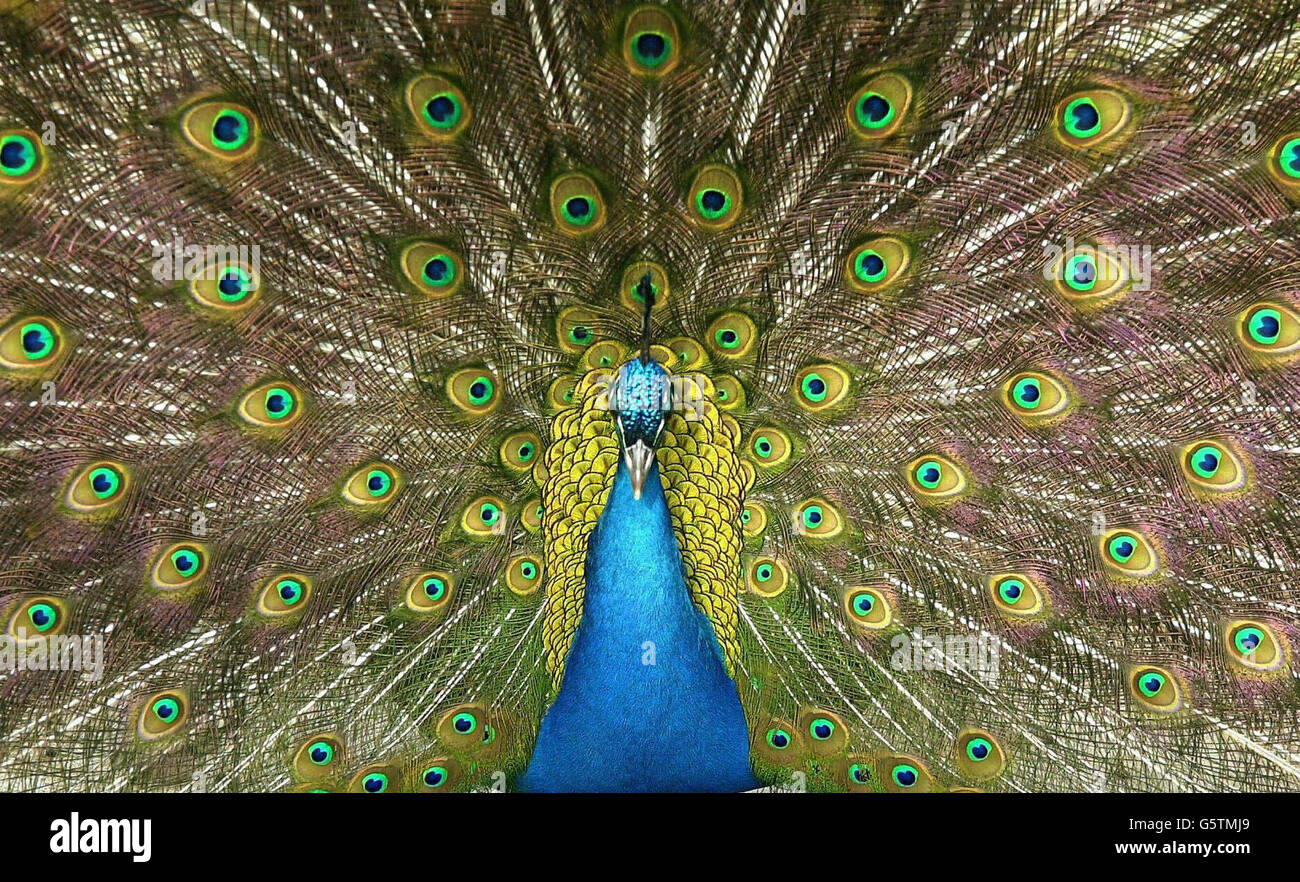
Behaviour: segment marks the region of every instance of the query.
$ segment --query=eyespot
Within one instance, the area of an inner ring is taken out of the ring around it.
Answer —
[[[406,245],[401,252],[399,262],[403,275],[414,292],[435,298],[444,298],[453,295],[460,289],[465,277],[465,265],[462,257],[456,250],[442,243],[430,241],[418,241]]]
[[[794,396],[796,403],[805,409],[815,412],[828,410],[840,403],[847,397],[849,386],[849,378],[847,373],[838,367],[830,364],[817,364],[805,368],[796,375],[794,383]]]
[[[720,375],[713,378],[714,390],[714,400],[718,408],[726,412],[743,411],[746,403],[746,397],[744,388],[734,376],[726,375]]]
[[[992,576],[988,582],[991,595],[995,605],[1000,612],[1012,619],[1028,619],[1039,616],[1046,610],[1046,595],[1034,579],[1022,573],[1005,573]]]
[[[528,596],[536,592],[543,582],[543,569],[541,561],[537,557],[530,555],[522,555],[511,560],[507,567],[507,586],[514,593],[521,596]]]
[[[257,596],[256,609],[259,615],[272,620],[285,621],[295,618],[305,609],[313,587],[312,581],[302,574],[289,572],[276,575],[265,582]]]
[[[835,507],[821,497],[814,497],[800,503],[794,508],[793,519],[796,532],[802,536],[819,539],[828,539],[839,535],[843,530],[843,520]]]
[[[64,337],[62,329],[54,320],[41,316],[33,316],[13,321],[0,335],[0,366],[17,370],[41,369],[50,366],[64,353]]]
[[[893,623],[892,604],[886,594],[880,589],[864,587],[851,587],[843,593],[843,606],[847,620],[855,629],[864,632],[880,631],[887,628]]]
[[[871,78],[856,91],[848,105],[847,114],[850,129],[860,137],[872,140],[879,140],[893,135],[906,118],[912,101],[913,93],[911,85],[907,79],[896,73],[882,73]]]
[[[681,372],[692,371],[704,366],[707,361],[707,355],[702,345],[690,337],[675,337],[665,341],[665,345],[673,355],[667,366]]]
[[[596,340],[595,328],[599,320],[594,312],[584,307],[570,307],[560,311],[556,319],[556,331],[559,344],[563,351],[573,354],[582,352]]]
[[[503,466],[514,471],[527,471],[533,468],[541,453],[541,442],[539,437],[531,431],[515,432],[506,438],[499,449],[499,457]]]
[[[470,416],[481,416],[491,412],[498,406],[500,399],[498,384],[495,374],[482,368],[472,367],[457,370],[448,377],[445,387],[448,397],[452,404]]]
[[[544,513],[543,505],[540,499],[534,497],[524,502],[520,510],[520,519],[523,526],[530,532],[535,533],[541,530]]]
[[[984,730],[968,729],[959,733],[954,748],[954,754],[958,768],[964,777],[977,780],[986,780],[999,776],[1005,767],[1005,755],[999,742],[994,736]]]
[[[626,347],[614,340],[602,340],[588,347],[583,354],[581,364],[585,370],[613,369],[627,360],[628,353]]]
[[[463,132],[471,119],[470,107],[461,89],[444,76],[425,73],[411,79],[405,90],[405,101],[418,130],[424,135],[435,140],[444,140],[453,138]]]
[[[789,436],[781,430],[771,426],[765,426],[753,430],[748,448],[750,454],[755,463],[761,467],[770,468],[783,464],[789,460],[792,454],[792,446]]]
[[[217,318],[233,316],[246,309],[256,301],[261,289],[261,275],[249,264],[236,261],[216,260],[206,265],[198,272],[190,274],[187,289],[195,304],[207,311],[207,316]]]
[[[912,489],[923,498],[934,501],[949,501],[955,499],[967,491],[967,480],[963,469],[957,463],[945,456],[938,454],[929,454],[912,461],[907,468],[907,476]]]
[[[863,293],[873,293],[893,285],[900,280],[910,266],[911,258],[911,248],[903,241],[894,237],[878,237],[869,240],[854,248],[847,257],[845,268],[845,277],[850,288]]]
[[[439,741],[453,752],[478,749],[493,742],[495,735],[495,731],[490,724],[486,707],[477,703],[469,703],[456,706],[445,713],[440,720],[436,730]]]
[[[934,788],[934,781],[926,768],[917,758],[907,755],[887,755],[878,760],[876,765],[879,778],[888,792],[931,792]]]
[[[346,763],[343,741],[334,733],[321,733],[312,736],[305,740],[296,751],[292,763],[295,775],[299,780],[313,782],[329,778]]]
[[[182,589],[195,584],[205,575],[208,565],[208,554],[204,546],[190,542],[182,542],[164,548],[156,557],[152,567],[150,579],[153,587],[160,590],[171,591]]]
[[[287,429],[301,417],[303,396],[298,387],[287,381],[271,381],[260,384],[244,394],[237,407],[238,414],[245,423],[254,428],[274,432]]]
[[[652,312],[657,312],[666,307],[670,294],[670,286],[666,270],[658,263],[647,261],[636,261],[627,266],[623,272],[620,284],[620,301],[622,306],[639,315],[643,312],[645,299],[643,285],[646,274],[650,276],[648,284],[654,299]]]
[[[561,231],[571,235],[584,235],[595,231],[602,227],[606,219],[606,208],[604,199],[594,180],[585,174],[577,172],[563,174],[553,182],[550,189],[550,203],[553,220]]]
[[[848,729],[839,716],[827,710],[819,708],[807,708],[800,713],[799,726],[804,736],[806,744],[810,752],[817,756],[828,756],[838,753],[847,747],[848,739]]]
[[[746,537],[755,537],[761,535],[765,530],[767,522],[766,510],[762,504],[754,501],[748,501],[742,506],[741,515],[742,531]]]
[[[149,741],[157,740],[175,732],[181,728],[187,719],[189,710],[187,696],[182,690],[167,690],[155,694],[145,699],[139,710],[136,730],[139,737]]]
[[[1284,135],[1275,142],[1269,153],[1268,168],[1271,175],[1290,191],[1300,187],[1300,132],[1292,132]]]
[[[1132,112],[1132,105],[1125,96],[1116,91],[1108,89],[1092,89],[1072,94],[1058,103],[1055,116],[1057,137],[1060,142],[1072,148],[1097,147],[1123,133],[1128,125]]]
[[[1149,576],[1157,572],[1161,563],[1151,542],[1137,531],[1129,529],[1120,529],[1107,532],[1100,540],[1100,549],[1103,561],[1108,569],[1120,575],[1132,578],[1139,578]]]
[[[763,597],[774,597],[784,592],[790,581],[789,571],[782,562],[770,556],[762,556],[752,559],[747,570],[747,584],[750,590]]]
[[[29,130],[21,129],[0,130],[0,187],[25,185],[41,175],[47,166],[45,153],[39,136]]]
[[[499,534],[505,526],[505,505],[499,498],[488,496],[482,496],[472,501],[466,508],[462,516],[461,523],[463,529],[472,536],[479,538]]]
[[[181,131],[186,141],[205,155],[226,162],[235,162],[252,156],[256,151],[260,140],[257,120],[254,114],[244,105],[223,101],[205,101],[195,105],[183,113],[180,122]]]
[[[703,167],[696,173],[688,194],[689,214],[695,223],[706,230],[719,231],[734,225],[739,218],[743,207],[743,189],[739,179],[733,170],[721,164],[711,164]]]
[[[1182,690],[1178,681],[1172,673],[1166,669],[1151,665],[1144,665],[1132,669],[1129,676],[1129,688],[1132,695],[1144,709],[1160,713],[1171,713],[1183,708],[1185,701]]]
[[[750,317],[740,312],[730,312],[722,315],[715,319],[706,330],[705,339],[710,349],[715,355],[729,359],[743,358],[751,353],[758,337],[757,327]]]
[[[451,575],[445,571],[433,570],[419,573],[409,583],[404,595],[404,601],[407,608],[416,613],[425,614],[439,612],[445,609],[450,602],[454,593],[454,581]]]
[[[1265,356],[1291,356],[1300,350],[1300,317],[1288,307],[1279,303],[1261,302],[1251,306],[1241,314],[1237,327],[1238,336],[1247,350]]]
[[[1240,489],[1246,485],[1247,473],[1243,460],[1227,444],[1209,440],[1200,440],[1183,447],[1180,463],[1184,474],[1194,489],[1213,492],[1228,492]]]
[[[849,756],[847,760],[847,765],[845,771],[845,781],[848,792],[868,792],[874,789],[875,773],[871,763],[866,757],[858,756]]]
[[[438,757],[431,760],[421,768],[418,774],[418,780],[421,792],[448,792],[454,789],[460,778],[459,764],[453,759],[449,757]]]
[[[1012,414],[1023,422],[1031,424],[1045,424],[1057,421],[1071,407],[1071,398],[1064,384],[1048,374],[1034,371],[1026,371],[1014,375],[1002,385],[1002,402]]]
[[[106,460],[89,463],[73,475],[67,484],[63,499],[65,507],[73,514],[90,517],[109,517],[117,513],[125,499],[130,480],[126,467],[120,463]]]
[[[1286,660],[1285,646],[1274,629],[1262,621],[1254,620],[1235,620],[1228,623],[1223,633],[1228,658],[1237,666],[1254,673],[1267,673],[1281,670]]]
[[[401,475],[392,467],[382,462],[373,462],[360,467],[349,476],[343,485],[342,496],[345,501],[353,505],[363,507],[378,507],[391,502],[401,488]]]
[[[400,770],[388,764],[373,764],[364,767],[354,774],[349,784],[349,791],[354,792],[375,794],[388,792],[397,786],[400,776]]]
[[[1056,290],[1068,300],[1082,306],[1098,305],[1120,293],[1130,281],[1124,260],[1116,250],[1106,246],[1087,244],[1063,253],[1051,271]]]
[[[8,637],[17,642],[28,642],[53,636],[64,632],[67,628],[69,617],[67,606],[61,599],[50,596],[38,596],[27,599],[16,608],[9,621],[8,628]]]
[[[758,755],[768,762],[780,765],[791,765],[802,761],[802,754],[797,727],[785,720],[775,719],[769,722],[766,728],[757,728],[753,738],[753,748]]]
[[[650,5],[636,8],[629,16],[624,29],[623,49],[624,59],[632,73],[648,76],[663,76],[675,68],[680,58],[680,45],[677,26],[673,18],[662,9]]]

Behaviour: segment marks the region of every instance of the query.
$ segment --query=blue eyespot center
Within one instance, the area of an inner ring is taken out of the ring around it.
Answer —
[[[444,95],[440,95],[435,97],[427,103],[426,110],[430,117],[437,122],[445,122],[455,114],[456,108],[454,103],[449,96]]]
[[[870,94],[864,98],[860,105],[861,112],[871,123],[880,123],[890,114],[890,103],[883,96],[876,94]]]
[[[426,263],[424,267],[424,275],[435,283],[444,280],[450,273],[450,267],[447,261],[443,258],[433,258]]]
[[[725,194],[718,190],[710,189],[702,193],[700,198],[702,206],[708,211],[713,212],[717,212],[722,210],[726,203],[726,199]]]
[[[666,43],[663,35],[651,32],[639,34],[636,40],[636,50],[639,55],[647,59],[656,59],[663,55],[666,49]]]
[[[1098,111],[1095,105],[1090,102],[1081,102],[1074,105],[1072,109],[1075,126],[1082,132],[1090,132],[1098,126],[1100,120]]]
[[[243,124],[238,117],[230,113],[223,113],[217,117],[212,127],[213,136],[218,140],[227,144],[235,143],[241,139]]]
[[[565,202],[565,209],[570,216],[576,219],[582,219],[587,217],[591,210],[591,205],[589,200],[584,197],[574,197]]]
[[[20,169],[27,164],[28,146],[20,140],[16,139],[4,143],[0,150],[0,165],[8,169]]]

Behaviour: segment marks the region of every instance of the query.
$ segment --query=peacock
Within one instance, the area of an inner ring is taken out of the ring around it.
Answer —
[[[1300,5],[1290,0],[906,0],[583,0],[0,0],[0,783],[18,791],[850,791],[854,792],[1300,790],[1300,505]]]

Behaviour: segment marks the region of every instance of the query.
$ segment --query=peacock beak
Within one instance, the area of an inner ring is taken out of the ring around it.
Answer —
[[[624,457],[632,483],[635,499],[640,499],[644,482],[655,462],[655,451],[643,441],[639,439],[633,445],[624,448]]]

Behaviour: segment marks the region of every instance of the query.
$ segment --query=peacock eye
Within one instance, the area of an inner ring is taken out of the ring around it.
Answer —
[[[433,766],[424,770],[421,775],[421,779],[426,787],[433,788],[441,788],[447,781],[449,776],[446,767],[442,766]]]
[[[473,713],[461,712],[454,716],[451,723],[453,729],[458,733],[465,735],[471,734],[476,730],[478,723],[477,717]]]
[[[33,317],[20,320],[8,327],[0,337],[0,365],[21,370],[40,368],[50,363],[61,353],[63,343],[58,325],[50,319]]]
[[[1183,449],[1182,469],[1195,490],[1221,492],[1240,489],[1247,481],[1247,472],[1243,460],[1226,446],[1209,440],[1194,443]]]
[[[605,219],[605,202],[593,179],[582,173],[572,172],[560,176],[552,183],[550,191],[550,203],[554,221],[561,230],[574,236],[592,232],[603,226]]]
[[[531,432],[517,432],[507,437],[499,450],[499,458],[505,467],[514,471],[524,471],[531,468],[541,442],[537,435]]]
[[[478,497],[466,507],[462,516],[461,523],[464,530],[473,536],[482,538],[494,534],[502,523],[505,515],[504,504],[498,497]]]
[[[1183,703],[1182,693],[1178,683],[1169,671],[1153,666],[1145,666],[1134,669],[1130,675],[1130,687],[1135,698],[1147,709],[1163,713],[1168,713],[1180,709]]]
[[[109,499],[117,494],[121,486],[121,475],[114,467],[102,466],[92,470],[88,476],[88,482],[94,496],[99,500]]]
[[[1121,529],[1112,531],[1104,536],[1101,541],[1104,563],[1118,574],[1131,577],[1145,577],[1153,574],[1159,569],[1159,560],[1154,548],[1146,538],[1135,530]]]
[[[446,386],[448,397],[454,405],[472,416],[481,416],[495,409],[499,402],[497,391],[497,380],[493,374],[480,368],[466,368],[455,372],[447,379]]]
[[[768,745],[777,750],[783,750],[789,747],[793,740],[789,732],[782,728],[775,727],[767,730],[765,737]]]
[[[791,454],[791,447],[788,437],[781,431],[773,427],[764,427],[755,430],[750,443],[749,448],[759,465],[767,467],[781,464],[788,460]]]
[[[297,387],[285,381],[264,383],[248,391],[241,399],[237,407],[238,415],[249,429],[276,437],[297,421],[301,413],[301,394]]]
[[[909,764],[901,763],[893,766],[891,770],[891,778],[896,785],[902,788],[911,788],[916,785],[919,779],[919,773],[916,767]]]
[[[441,600],[446,593],[447,587],[445,580],[439,577],[430,577],[423,580],[423,591],[428,600],[435,601]]]
[[[374,772],[366,775],[362,780],[361,787],[367,793],[381,793],[386,791],[389,786],[389,780],[387,775],[378,772]]]
[[[1286,657],[1284,647],[1275,631],[1262,621],[1238,620],[1228,624],[1224,632],[1229,651],[1228,655],[1231,661],[1243,668],[1254,673],[1268,673],[1282,670]]]
[[[850,765],[848,773],[850,780],[857,784],[868,784],[871,780],[871,771],[868,765],[860,763],[855,763]]]
[[[409,82],[405,90],[405,101],[417,128],[422,134],[436,141],[450,139],[464,130],[472,116],[463,91],[444,76],[425,73],[416,77]]]
[[[1091,291],[1096,285],[1098,272],[1095,258],[1088,254],[1076,254],[1067,259],[1065,281],[1072,288],[1077,291],[1086,292]]]
[[[703,167],[696,174],[690,189],[689,205],[692,217],[698,225],[708,230],[717,231],[731,226],[739,219],[743,200],[743,190],[739,178],[733,170],[721,164],[712,164]]]
[[[653,310],[658,311],[666,305],[670,290],[666,270],[660,264],[648,261],[635,261],[627,266],[623,272],[620,285],[620,302],[623,307],[639,314],[643,311],[646,290],[653,296],[654,303]]]
[[[345,482],[342,491],[342,495],[345,501],[359,507],[376,507],[388,502],[394,497],[400,487],[400,477],[397,471],[390,466],[382,463],[372,463],[359,467]]]
[[[302,583],[294,579],[287,578],[280,580],[276,586],[276,591],[282,603],[286,606],[292,607],[301,601],[304,591]]]
[[[890,286],[901,277],[911,263],[910,248],[902,240],[892,237],[880,237],[861,243],[849,253],[846,264],[846,279],[852,289],[866,293],[874,292]]]
[[[137,734],[146,740],[155,740],[177,730],[184,721],[188,709],[184,694],[176,689],[152,695],[144,701],[137,725]]]
[[[971,761],[978,762],[982,762],[988,759],[992,752],[992,746],[988,740],[983,738],[972,738],[966,745],[966,755]]]
[[[438,253],[424,261],[422,269],[422,280],[432,288],[441,288],[451,285],[455,281],[457,276],[455,259],[449,253]]]
[[[957,763],[963,774],[973,779],[987,779],[995,777],[1001,773],[1005,764],[1005,755],[998,741],[989,733],[979,730],[965,730],[959,734],[954,751]]]
[[[21,328],[22,349],[25,356],[32,360],[39,360],[44,358],[52,352],[56,344],[56,339],[53,329],[47,324],[40,322],[30,322]]]
[[[821,539],[831,538],[842,532],[843,524],[838,510],[825,500],[820,498],[815,498],[804,501],[795,509],[797,528],[801,535],[812,538]]]
[[[319,766],[327,766],[334,760],[335,754],[335,749],[329,742],[323,741],[316,741],[309,745],[307,752],[308,757],[313,764]]]
[[[1294,181],[1300,181],[1300,135],[1291,134],[1283,137],[1277,144],[1274,151],[1276,169],[1284,178]]]
[[[845,371],[834,365],[826,364],[817,364],[804,369],[795,377],[796,402],[805,409],[816,412],[826,410],[843,401],[848,394],[849,386],[849,376]]]
[[[207,554],[201,546],[191,543],[180,543],[164,550],[157,558],[151,572],[151,580],[156,589],[171,590],[186,587],[196,582],[204,573],[207,567]]]
[[[912,101],[912,88],[910,82],[899,74],[890,72],[877,75],[866,82],[857,90],[848,105],[847,114],[850,127],[858,136],[871,140],[881,139],[892,135],[903,122]]]
[[[1045,606],[1044,597],[1037,585],[1027,577],[1020,574],[1009,573],[994,576],[989,582],[995,604],[1000,611],[1012,617],[1021,618],[1035,616],[1042,612]]]
[[[372,469],[367,472],[365,485],[367,493],[374,498],[382,498],[388,494],[392,486],[392,478],[386,470],[380,469]]]
[[[765,556],[754,559],[749,566],[747,572],[748,588],[763,597],[775,597],[784,591],[788,585],[789,577],[788,570],[781,562],[772,557]]]
[[[892,610],[886,596],[878,589],[855,587],[844,590],[843,607],[850,625],[860,632],[873,632],[885,629],[892,623]]]
[[[286,619],[292,617],[304,607],[304,603],[311,591],[311,582],[307,577],[292,573],[283,573],[270,578],[264,585],[257,599],[256,610],[260,615],[270,619]]]
[[[932,500],[951,500],[966,491],[967,483],[964,471],[953,461],[937,453],[914,460],[908,469],[907,474],[913,489],[924,498]]]
[[[495,505],[491,503],[485,503],[480,509],[480,520],[485,525],[490,526],[496,523],[500,516],[500,509]]]
[[[853,613],[858,616],[864,618],[868,617],[874,609],[876,603],[874,595],[868,592],[860,592],[853,597],[851,601]]]
[[[542,566],[539,560],[531,556],[522,556],[514,559],[510,564],[507,571],[507,587],[516,594],[523,596],[531,594],[537,590],[541,583]]]
[[[1066,298],[1080,305],[1089,305],[1104,302],[1121,291],[1129,281],[1129,275],[1121,254],[1108,246],[1085,244],[1062,254],[1059,260],[1051,269],[1051,276],[1058,291]]]
[[[251,273],[241,266],[237,265],[228,265],[221,268],[217,274],[217,292],[221,300],[227,303],[238,303],[247,297],[253,289],[253,281]]]
[[[43,153],[36,140],[27,133],[19,131],[0,132],[0,183],[24,183],[40,174],[43,163]]]
[[[814,740],[818,741],[827,741],[835,734],[836,727],[834,722],[824,717],[819,717],[812,720],[809,726],[809,733]]]
[[[1132,114],[1131,102],[1119,92],[1108,89],[1093,89],[1068,96],[1058,104],[1055,122],[1057,139],[1071,148],[1082,148],[1099,146],[1124,132]]]
[[[1300,316],[1282,304],[1264,302],[1252,305],[1241,314],[1238,326],[1238,335],[1247,348],[1254,352],[1267,356],[1290,355],[1300,350]]]
[[[1006,405],[1015,416],[1028,423],[1048,424],[1064,414],[1071,404],[1069,393],[1065,386],[1053,377],[1039,372],[1023,372],[1010,378],[1003,386]]]
[[[206,101],[198,104],[186,111],[181,118],[181,131],[186,141],[206,155],[228,162],[232,162],[249,156],[257,149],[258,135],[256,118],[247,107],[223,101]]]
[[[635,9],[627,20],[624,31],[624,58],[632,72],[646,76],[661,76],[672,70],[678,62],[680,54],[678,47],[678,32],[675,20],[663,10],[650,6]]]
[[[712,322],[708,329],[706,338],[715,354],[724,358],[735,359],[744,357],[750,353],[758,338],[757,327],[751,318],[743,313],[733,312],[720,316]]]
[[[1026,589],[1023,581],[1016,578],[1006,578],[998,586],[999,597],[1008,605],[1015,605],[1023,595]]]

